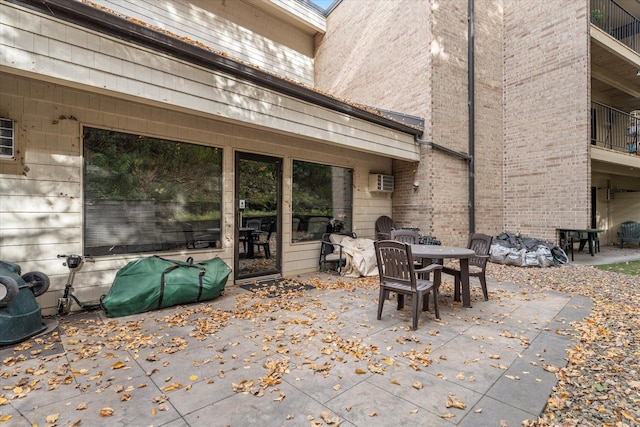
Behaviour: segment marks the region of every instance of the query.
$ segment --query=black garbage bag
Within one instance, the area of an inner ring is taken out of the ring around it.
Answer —
[[[490,251],[490,262],[509,265],[522,266],[531,266],[548,267],[568,263],[568,258],[562,249],[547,241],[528,237],[522,237],[516,233],[503,232],[494,238]]]

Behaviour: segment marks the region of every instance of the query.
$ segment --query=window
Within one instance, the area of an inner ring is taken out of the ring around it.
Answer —
[[[86,255],[120,254],[182,249],[208,248],[215,247],[220,238],[220,219],[222,168],[222,149],[215,148],[87,127],[83,132],[84,162],[84,246]]]
[[[351,231],[352,222],[353,170],[345,168],[300,161],[293,161],[293,188],[292,192],[293,204],[292,233],[292,241],[320,240],[324,232],[331,231]]]
[[[0,118],[0,158],[14,158],[14,148],[15,144],[14,131],[14,121],[9,119]]]

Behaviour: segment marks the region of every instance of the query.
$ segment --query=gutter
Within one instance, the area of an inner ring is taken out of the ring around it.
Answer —
[[[385,127],[417,137],[423,133],[423,129],[408,125],[386,117],[379,111],[343,101],[288,79],[269,73],[258,68],[229,58],[219,53],[182,40],[176,35],[172,35],[150,28],[104,10],[73,0],[5,0],[8,2],[29,8],[43,14],[72,23],[91,30],[117,38],[185,61],[213,71],[223,72],[243,80],[249,81],[267,89]]]
[[[468,0],[468,100],[469,140],[468,144],[469,160],[469,175],[468,188],[469,198],[468,202],[469,210],[469,232],[474,234],[475,230],[475,164],[474,160],[475,150],[475,92],[474,81],[475,81],[474,68],[474,0]]]
[[[472,159],[470,155],[463,152],[459,152],[445,146],[436,143],[431,141],[422,140],[415,138],[416,143],[424,145],[428,145],[438,150],[463,160],[471,162]]]

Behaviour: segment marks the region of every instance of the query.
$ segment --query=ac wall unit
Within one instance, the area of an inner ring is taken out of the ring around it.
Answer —
[[[389,193],[394,191],[394,176],[390,175],[376,174],[369,174],[369,187],[370,191],[375,192],[385,192]]]

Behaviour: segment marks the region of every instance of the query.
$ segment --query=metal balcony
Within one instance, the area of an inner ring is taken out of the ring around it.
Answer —
[[[594,101],[591,108],[591,144],[598,146],[633,155],[637,155],[640,141],[640,110],[627,113]]]
[[[636,52],[640,53],[640,20],[612,0],[590,0],[590,22],[610,35]]]

